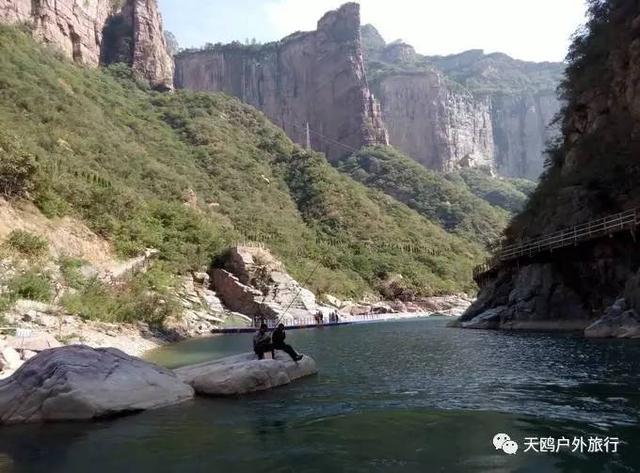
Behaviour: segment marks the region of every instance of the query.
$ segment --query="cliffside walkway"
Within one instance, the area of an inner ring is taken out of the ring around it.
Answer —
[[[485,263],[475,268],[473,275],[475,281],[479,283],[496,271],[505,263],[566,247],[575,246],[581,243],[612,235],[627,230],[633,232],[640,224],[640,208],[636,208],[597,219],[578,225],[540,236],[536,238],[500,246]]]

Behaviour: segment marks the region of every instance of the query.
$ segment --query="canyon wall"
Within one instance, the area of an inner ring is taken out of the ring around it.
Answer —
[[[627,210],[639,208],[638,183],[640,179],[640,21],[640,6],[633,0],[610,0],[591,5],[588,28],[574,44],[563,93],[568,103],[561,117],[562,140],[551,153],[551,166],[535,191],[526,210],[514,219],[506,233],[509,242],[521,241]],[[616,233],[585,243],[505,264],[483,284],[478,299],[462,318],[462,325],[473,328],[507,328],[584,329],[587,336],[638,336],[640,332],[640,255],[636,230]]]
[[[372,25],[364,25],[361,32],[366,53],[367,69],[372,89],[381,103],[385,123],[389,130],[390,143],[429,168],[441,171],[449,171],[459,167],[490,167],[500,176],[537,179],[543,170],[547,141],[557,134],[557,129],[548,126],[561,108],[555,93],[563,68],[561,64],[518,61],[499,53],[487,55],[481,50],[473,50],[451,56],[429,57],[420,55],[409,45],[401,41],[388,44]]]
[[[493,137],[494,149],[493,160],[495,169],[499,175],[509,177],[519,177],[537,180],[544,168],[545,152],[548,142],[558,135],[559,131],[552,123],[556,115],[560,110],[561,104],[555,92],[549,91],[534,92],[528,91],[515,94],[497,94],[490,96],[491,119],[493,126]]]
[[[428,168],[440,171],[449,171],[461,167],[490,167],[500,176],[537,180],[544,168],[546,143],[559,132],[550,124],[560,109],[560,103],[554,93],[523,92],[512,94],[474,94],[458,84],[454,84],[440,72],[427,70],[423,72],[398,72],[381,78],[372,87],[381,103],[383,120],[389,131],[389,139],[391,144]]]
[[[0,23],[9,24],[25,24],[32,30],[35,37],[44,43],[52,45],[79,64],[93,66],[109,62],[108,58],[116,58],[131,65],[138,76],[148,81],[155,88],[165,90],[173,88],[173,61],[167,52],[162,23],[156,0],[125,0],[121,2],[110,0],[0,0]],[[119,51],[111,51],[111,47],[117,47]]]
[[[428,168],[443,171],[451,171],[459,167],[493,167],[494,148],[491,103],[487,100],[478,100],[468,91],[453,88],[445,76],[436,70],[419,73],[397,73],[383,77],[375,84],[374,89],[381,102],[383,118],[388,129],[391,144]],[[394,48],[394,57],[406,58],[406,48]]]
[[[245,46],[238,43],[177,55],[175,85],[179,88],[206,91],[221,91],[234,96],[261,110],[299,144],[306,144],[306,123],[312,130],[310,135],[312,148],[326,153],[329,158],[335,158],[369,144],[388,144],[387,132],[381,118],[380,106],[369,89],[366,78],[360,36],[360,13],[358,4],[350,3],[328,13],[320,20],[316,32],[296,33],[276,43],[258,46]]]

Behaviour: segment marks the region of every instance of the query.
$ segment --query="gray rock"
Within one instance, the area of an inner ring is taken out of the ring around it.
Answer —
[[[37,352],[39,352],[53,348],[57,348],[63,345],[55,339],[56,338],[51,335],[42,331],[42,333],[37,333],[30,337],[11,337],[6,340],[7,345],[12,347],[17,350],[27,350]]]
[[[55,307],[49,304],[29,300],[25,299],[19,299],[15,304],[13,308],[14,312],[21,315],[29,315],[35,317],[38,313],[42,313],[47,314],[55,312]]]
[[[585,336],[589,338],[640,338],[640,315],[634,310],[628,310],[624,312],[620,313],[620,306],[616,303],[607,310],[604,316],[596,321],[584,330]]]
[[[201,364],[180,368],[174,371],[183,381],[191,385],[198,394],[217,396],[225,396],[241,394],[265,390],[288,384],[294,380],[317,373],[316,362],[310,357],[306,356],[299,362],[292,361],[289,356],[281,352],[276,352],[276,359],[268,359],[260,360],[252,353],[243,354]]]
[[[460,324],[462,328],[479,329],[494,329],[499,327],[501,314],[508,308],[504,306],[501,306],[496,308],[490,309],[478,315],[469,321],[463,322]]]
[[[0,354],[0,371],[10,370],[14,370],[21,366],[22,362],[20,355],[15,349],[9,346],[1,347]]]
[[[38,353],[34,351],[26,350],[25,349],[22,353],[22,359],[26,361],[36,356],[37,356]]]
[[[207,286],[208,285],[210,280],[210,276],[207,273],[203,272],[194,272],[192,276],[193,277],[193,281],[199,284]]]
[[[0,382],[0,424],[54,421],[85,420],[126,414],[171,405],[192,398],[193,390],[170,371],[126,354],[116,349],[95,349],[79,345],[44,351],[28,361],[10,378]]]

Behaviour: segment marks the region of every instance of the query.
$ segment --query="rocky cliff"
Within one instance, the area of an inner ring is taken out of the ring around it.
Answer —
[[[552,164],[535,192],[527,209],[515,219],[506,234],[509,241],[518,241],[621,211],[638,207],[637,185],[640,180],[640,86],[640,6],[633,0],[610,0],[590,3],[590,20],[584,33],[575,40],[569,55],[570,60],[562,90],[567,105],[562,116],[562,142],[551,153]],[[640,258],[635,232],[624,233],[520,261],[517,265],[506,265],[482,288],[478,300],[463,317],[463,324],[473,327],[509,328],[587,328],[586,334],[626,336],[639,332],[640,288],[637,276]],[[603,315],[602,321],[589,325]]]
[[[110,63],[116,60],[128,63],[141,78],[148,80],[153,87],[160,89],[171,89],[173,81],[173,61],[167,52],[161,17],[155,0],[127,0],[120,2],[108,0],[0,0],[0,23],[11,24],[26,24],[31,28],[36,38],[61,50],[66,56],[83,65],[96,66],[101,63]]]
[[[494,150],[493,159],[495,169],[499,175],[510,177],[519,177],[535,180],[541,175],[544,169],[545,153],[548,142],[558,135],[558,130],[552,123],[556,115],[560,110],[561,104],[554,91],[522,91],[518,93],[495,93],[489,97],[490,103]]]
[[[538,64],[515,60],[503,54],[486,55],[480,50],[474,50],[455,55],[442,57],[427,57],[417,54],[411,46],[399,40],[388,45],[372,25],[364,25],[361,30],[366,53],[368,75],[374,91],[382,104],[383,118],[388,128],[391,144],[429,168],[445,171],[458,167],[491,167],[501,176],[537,179],[543,169],[545,144],[555,133],[549,125],[561,106],[554,91],[559,83],[563,65],[551,63]]]
[[[366,80],[360,36],[360,22],[359,5],[350,2],[337,10],[328,13],[320,20],[316,32],[296,33],[278,42],[260,46],[243,46],[238,43],[182,54],[176,57],[176,87],[208,91],[220,91],[233,95],[263,111],[276,124],[282,127],[293,140],[301,144],[306,144],[306,122],[311,127],[311,146],[333,158],[347,153],[350,149],[372,144],[388,144],[387,132],[382,121],[379,104],[370,91]]]
[[[478,100],[469,92],[453,85],[443,74],[433,69],[422,72],[395,73],[380,78],[375,85],[375,90],[381,101],[384,120],[388,128],[390,143],[428,168],[441,171],[451,171],[458,167],[493,167],[494,148],[491,107],[490,100]],[[404,48],[395,48],[393,54],[395,58],[407,58]]]

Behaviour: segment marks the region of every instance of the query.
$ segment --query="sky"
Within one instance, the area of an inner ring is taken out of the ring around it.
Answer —
[[[583,0],[360,0],[362,23],[372,23],[388,42],[399,39],[413,45],[419,53],[430,55],[442,55],[458,53],[470,49],[483,49],[487,52],[503,52],[518,59],[537,61],[562,61],[566,54],[571,36],[585,21],[585,7]],[[242,41],[254,38],[261,42],[273,41],[299,30],[313,30],[319,18],[326,12],[339,6],[347,0],[159,0],[166,28],[176,36],[181,47],[197,47],[208,43]]]

